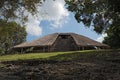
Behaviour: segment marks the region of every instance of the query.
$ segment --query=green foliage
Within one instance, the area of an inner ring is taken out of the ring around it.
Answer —
[[[94,50],[88,51],[90,50],[83,50],[85,51],[80,51],[64,52],[60,52],[44,53],[36,53],[24,54],[20,54],[6,55],[0,56],[0,62],[6,61],[10,61],[25,60],[45,60],[60,61],[74,61],[78,60],[82,62],[82,61],[86,60],[84,61],[91,61],[95,60],[93,61],[102,60],[114,60],[119,59],[120,56],[119,51],[120,50]]]
[[[103,43],[110,45],[112,48],[120,48],[120,16],[118,17],[117,16],[114,16],[115,18],[114,18],[114,21],[113,24],[111,26],[106,32],[108,36],[107,37],[105,37],[105,39],[104,39]],[[116,8],[118,6],[117,4],[119,3],[116,3],[117,6],[114,5],[115,6],[115,10],[118,10]],[[120,12],[120,11],[118,13]],[[120,2],[119,2],[120,3]],[[111,4],[112,4],[112,3]]]
[[[42,3],[41,0],[1,0],[0,3],[0,18],[4,19],[5,20],[11,20],[16,18],[24,22],[27,18],[27,15],[24,15],[23,13],[25,10],[33,14],[37,13],[36,12],[36,6],[39,2],[41,4]],[[20,14],[18,16],[16,13],[16,12]]]
[[[26,39],[26,32],[24,27],[22,27],[14,22],[9,22],[2,20],[0,20],[0,53],[2,54],[9,53],[9,52],[13,46],[20,43],[25,41]]]
[[[111,27],[107,30],[107,34],[108,36],[104,38],[103,44],[104,43],[109,45],[113,48],[120,48],[120,26],[117,27],[113,26]]]
[[[86,26],[90,27],[90,25],[94,26],[94,31],[98,32],[96,33],[101,33],[109,27],[111,23],[110,22],[112,19],[115,24],[116,22],[116,18],[117,20],[119,16],[120,18],[119,14],[120,16],[120,1],[118,0],[113,1],[115,0],[64,0],[66,1],[68,10],[74,13],[75,15],[75,19],[79,22],[83,22]]]
[[[75,19],[79,22],[83,22],[86,26],[90,27],[92,25],[94,27],[94,31],[98,32],[96,33],[101,33],[106,32],[108,36],[108,38],[107,36],[103,42],[104,43],[105,43],[111,46],[112,47],[116,48],[120,48],[120,43],[119,45],[120,37],[120,1],[118,0],[66,0],[67,6],[69,11],[73,12],[75,15]]]

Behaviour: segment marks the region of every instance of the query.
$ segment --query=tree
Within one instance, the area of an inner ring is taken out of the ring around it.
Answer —
[[[20,24],[14,22],[17,18],[20,22],[25,23],[23,22],[27,21],[27,15],[24,15],[24,14],[25,11],[29,12],[33,15],[35,15],[37,12],[36,7],[39,3],[39,5],[45,0],[1,0],[0,3],[0,53],[8,53],[9,51],[13,46],[22,42],[25,41],[26,37],[26,34],[25,27],[21,27],[21,25],[18,25]]]
[[[82,22],[83,22],[85,26],[90,27],[92,25],[94,27],[94,31],[97,31],[95,32],[102,34],[100,33],[106,32],[108,36],[107,36],[103,42],[111,46],[111,47],[115,47],[116,48],[120,47],[119,40],[120,42],[120,1],[118,0],[64,0],[66,1],[68,10],[74,13],[75,17],[74,15],[75,19],[79,22],[77,23]]]
[[[106,32],[108,36],[104,38],[103,43],[110,45],[112,48],[120,48],[120,25],[118,26],[120,19],[117,21],[118,23],[113,24]],[[117,25],[116,26],[116,24],[117,24]]]
[[[9,20],[13,20],[17,18],[18,19],[22,21],[23,22],[27,20],[27,15],[24,15],[24,11],[27,11],[33,14],[33,16],[36,12],[36,5],[37,7],[38,3],[40,4],[45,0],[1,0],[0,3],[0,19]]]
[[[2,54],[9,53],[10,49],[14,46],[20,43],[25,41],[26,39],[26,32],[24,27],[22,27],[16,23],[14,22],[8,22],[4,20],[0,20],[0,53]]]
[[[35,15],[37,13],[36,6],[41,5],[41,3],[45,0],[1,0],[0,3],[0,53],[8,53],[9,51],[13,46],[22,42],[25,41],[26,37],[26,34],[25,27],[21,27],[21,25],[18,25],[20,24],[14,22],[17,18],[20,22],[25,23],[23,22],[27,21],[27,15],[24,14],[25,11],[29,12],[33,15]]]
[[[97,33],[101,33],[109,27],[113,20],[115,22],[118,17],[120,17],[119,14],[120,16],[120,1],[118,0],[113,1],[115,0],[64,0],[66,1],[68,10],[74,13],[75,15],[75,19],[79,22],[77,23],[82,22],[88,27],[90,27],[91,23],[92,25],[94,28],[94,29]]]

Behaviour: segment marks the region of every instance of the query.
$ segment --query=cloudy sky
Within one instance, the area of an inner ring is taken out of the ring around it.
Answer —
[[[27,25],[26,30],[28,34],[27,39],[27,41],[31,41],[32,40],[37,39],[46,35],[54,33],[69,32],[71,32],[86,36],[90,38],[101,42],[102,41],[104,36],[105,36],[105,34],[103,35],[99,35],[96,33],[91,29],[84,27],[85,26],[81,23],[77,23],[77,22],[74,18],[74,17],[73,13],[71,13],[66,9],[64,5],[65,5],[65,4],[64,0],[54,0],[56,1],[51,0],[47,0],[41,5],[43,6],[39,6],[38,4],[37,8],[38,14],[36,16],[32,16],[29,12],[26,12],[23,14],[28,15],[28,22],[25,24]]]

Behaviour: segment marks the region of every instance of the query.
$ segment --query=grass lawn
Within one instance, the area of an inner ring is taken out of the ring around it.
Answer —
[[[120,59],[120,57],[119,50],[82,50],[84,51],[79,51],[63,52],[59,52],[43,53],[32,53],[22,54],[18,54],[6,55],[0,56],[0,62],[6,61],[10,61],[25,60],[37,60],[35,59],[40,60],[52,60],[61,61],[65,61],[80,60],[104,60],[113,59],[111,60],[116,59],[114,60],[119,59]]]
[[[27,53],[27,54],[12,54],[12,55],[2,55],[2,56],[0,56],[0,62],[2,62],[2,61],[28,60],[28,59],[51,59],[52,57],[54,57],[54,59],[58,60],[56,58],[57,56],[60,56],[64,54],[68,55],[68,54],[72,54],[72,53],[81,53],[82,52],[83,53],[93,52],[94,50],[84,50],[84,51],[71,51],[71,52],[51,52],[51,53]],[[62,60],[61,58],[60,60]],[[56,56],[56,57],[55,57]]]

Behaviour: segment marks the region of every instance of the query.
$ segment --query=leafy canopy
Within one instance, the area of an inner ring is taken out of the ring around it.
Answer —
[[[36,14],[36,5],[40,4],[39,5],[43,2],[41,1],[45,1],[44,0],[40,1],[42,0],[1,0],[0,3],[0,18],[6,20],[13,20],[17,18],[18,19],[24,22],[25,21],[27,20],[27,16],[29,15],[24,15],[24,11],[26,11],[32,13],[33,15]]]
[[[21,43],[22,41],[23,43],[26,39],[26,32],[24,27],[22,27],[16,23],[14,22],[8,22],[4,20],[0,20],[0,53],[2,54],[9,53],[9,52],[13,46],[14,46]]]
[[[77,23],[82,22],[88,27],[90,27],[92,25],[94,27],[94,31],[98,32],[96,33],[101,33],[106,32],[108,36],[104,39],[103,43],[105,43],[111,46],[112,47],[116,48],[120,48],[120,43],[119,45],[120,37],[120,1],[118,0],[64,0],[66,1],[68,10],[74,13],[75,17],[75,19],[79,22]]]
[[[91,25],[95,28],[94,29],[97,33],[101,33],[105,30],[108,29],[109,26],[114,22],[114,23],[116,22],[119,17],[120,19],[120,1],[118,0],[64,0],[66,1],[68,10],[74,13],[75,15],[75,19],[79,22],[77,23],[82,22],[88,27],[90,27]]]
[[[104,38],[104,39],[103,43],[107,44],[114,48],[120,48],[120,24],[119,23],[120,19],[119,18],[117,22],[119,22],[114,24],[106,31],[106,32],[108,36]],[[119,24],[119,25],[118,26],[118,24]]]

